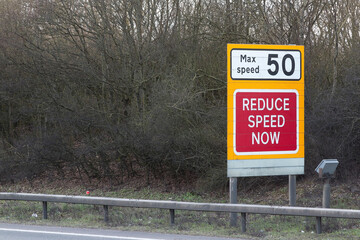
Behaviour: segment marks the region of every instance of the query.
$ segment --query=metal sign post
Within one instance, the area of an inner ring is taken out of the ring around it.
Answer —
[[[230,198],[230,203],[232,204],[236,204],[237,202],[237,178],[235,177],[231,177],[229,182]],[[237,226],[237,213],[230,213],[230,226],[234,227]]]
[[[294,175],[289,175],[289,205],[292,206],[296,206],[296,176]]]

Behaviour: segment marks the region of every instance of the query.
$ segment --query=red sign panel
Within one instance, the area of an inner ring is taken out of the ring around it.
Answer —
[[[235,154],[240,155],[273,154],[288,154],[297,152],[299,144],[299,133],[298,92],[295,90],[287,90],[237,89],[234,94],[234,127],[235,131],[234,140],[234,146]]]

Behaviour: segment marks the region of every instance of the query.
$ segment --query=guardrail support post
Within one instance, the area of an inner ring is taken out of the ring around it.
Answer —
[[[229,181],[230,201],[231,204],[236,204],[237,202],[237,178],[235,177],[230,177]],[[230,212],[230,226],[234,227],[237,226],[237,213]]]
[[[246,231],[246,213],[241,213],[241,232],[245,233]]]
[[[322,232],[322,230],[321,217],[316,217],[316,232],[317,234],[321,234]]]
[[[47,202],[45,201],[42,202],[43,210],[43,219],[48,219],[47,212]]]
[[[108,205],[103,205],[104,213],[104,220],[107,224],[109,222],[109,218]]]
[[[173,209],[169,209],[170,215],[170,224],[173,225],[175,224],[175,210]]]

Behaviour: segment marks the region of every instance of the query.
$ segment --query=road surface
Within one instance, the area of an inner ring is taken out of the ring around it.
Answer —
[[[194,236],[170,234],[166,234],[142,232],[119,231],[115,230],[90,229],[47,226],[21,225],[22,224],[10,224],[0,223],[0,240],[86,240],[156,240],[238,240],[240,239],[226,238],[222,237]]]

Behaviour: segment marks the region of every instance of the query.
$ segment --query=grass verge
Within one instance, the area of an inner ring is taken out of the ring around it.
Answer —
[[[239,227],[229,227],[229,215],[225,213],[176,211],[175,225],[169,225],[169,211],[157,209],[144,209],[109,207],[110,222],[106,224],[103,220],[103,211],[102,206],[83,205],[77,204],[48,203],[48,220],[42,220],[42,206],[40,202],[7,201],[0,201],[0,221],[4,222],[79,227],[106,228],[124,230],[149,231],[213,236],[238,237],[253,239],[360,239],[360,220],[334,219],[323,219],[323,234],[319,235],[315,234],[315,218],[307,217],[277,216],[268,215],[248,214],[247,219],[247,232],[242,234]],[[224,203],[228,201],[228,193],[215,193],[207,194],[188,191],[176,192],[166,192],[147,187],[141,188],[122,187],[116,189],[92,188],[90,192],[91,196],[101,196],[125,198],[169,200],[196,202],[211,202]],[[254,190],[249,192],[239,191],[239,202],[244,203],[275,205],[287,205],[287,185]],[[1,192],[29,192],[53,194],[84,195],[87,189],[79,186],[60,185],[65,187],[43,184],[37,187],[32,184],[21,183],[1,186]],[[321,206],[321,185],[312,180],[299,183],[297,191],[297,206]],[[331,207],[338,208],[360,209],[360,194],[348,191],[346,184],[333,186]]]

